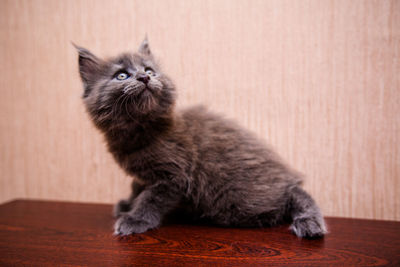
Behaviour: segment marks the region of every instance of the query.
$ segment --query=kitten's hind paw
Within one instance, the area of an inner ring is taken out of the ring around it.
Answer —
[[[323,220],[318,220],[314,218],[304,217],[306,218],[299,218],[295,219],[289,229],[296,235],[299,237],[304,238],[310,238],[310,239],[323,237],[327,232],[327,230]]]
[[[128,212],[131,210],[131,202],[128,200],[122,199],[124,200],[120,200],[115,206],[114,204],[113,212],[113,216],[116,218],[122,215],[123,213]]]
[[[155,228],[147,222],[140,220],[138,220],[134,218],[128,214],[124,214],[117,220],[114,226],[114,235],[119,235],[123,236],[128,235],[135,233],[142,233],[146,231],[151,228]]]

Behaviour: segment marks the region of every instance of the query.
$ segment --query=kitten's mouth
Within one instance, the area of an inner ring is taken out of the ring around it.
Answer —
[[[153,89],[147,85],[143,85],[138,88],[134,89],[128,88],[123,91],[125,95],[126,94],[132,96],[138,98],[136,97],[146,96],[150,96],[154,94],[155,93],[154,89]]]
[[[156,89],[144,84],[141,84],[135,87],[128,87],[123,90],[124,97],[120,101],[124,107],[123,109],[129,116],[133,116],[133,114],[140,113],[146,113],[150,112],[157,103],[157,99],[156,95],[157,93]],[[117,103],[118,105],[118,100]]]
[[[140,97],[142,96],[147,97],[152,95],[152,90],[148,87],[146,86],[139,94],[138,96]]]

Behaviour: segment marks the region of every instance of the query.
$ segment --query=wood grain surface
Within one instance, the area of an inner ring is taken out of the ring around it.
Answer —
[[[19,197],[112,203],[128,195],[130,179],[117,166],[107,152],[102,138],[89,121],[81,100],[82,88],[78,75],[77,54],[70,42],[86,47],[103,58],[124,51],[134,51],[147,33],[153,50],[178,87],[178,107],[201,103],[226,116],[235,119],[269,143],[294,167],[306,175],[305,187],[315,198],[326,215],[400,220],[400,1],[318,1],[244,1],[230,0],[156,1],[104,1],[0,0],[0,202]]]
[[[324,239],[310,240],[302,240],[288,232],[288,226],[262,229],[249,229],[221,228],[210,226],[172,223],[145,233],[121,238],[112,235],[112,226],[111,205],[32,201],[18,201],[0,205],[0,266],[7,266],[179,266],[274,266],[278,265],[293,266],[400,266],[400,222],[334,218],[327,218],[330,232]]]

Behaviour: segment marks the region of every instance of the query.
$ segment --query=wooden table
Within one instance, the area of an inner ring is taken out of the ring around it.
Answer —
[[[150,265],[155,266],[236,266],[240,265],[263,266],[285,265],[300,266],[347,266],[351,265],[368,266],[400,266],[400,222],[334,218],[326,218],[331,233],[323,239],[315,240],[301,240],[290,233],[285,226],[267,229],[247,229],[221,228],[212,226],[171,223],[145,233],[122,238],[111,235],[114,220],[111,215],[112,205],[19,200],[0,205],[0,266],[19,266],[23,265],[46,266],[87,266],[125,266],[129,265],[142,266]]]

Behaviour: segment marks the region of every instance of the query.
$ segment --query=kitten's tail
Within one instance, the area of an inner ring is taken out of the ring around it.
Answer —
[[[327,233],[327,229],[324,220],[320,211],[314,200],[313,200],[309,194],[299,187],[295,186],[291,191],[290,212],[291,217],[293,221],[292,225],[290,226],[290,230],[299,237],[312,238],[317,238],[322,236]]]

